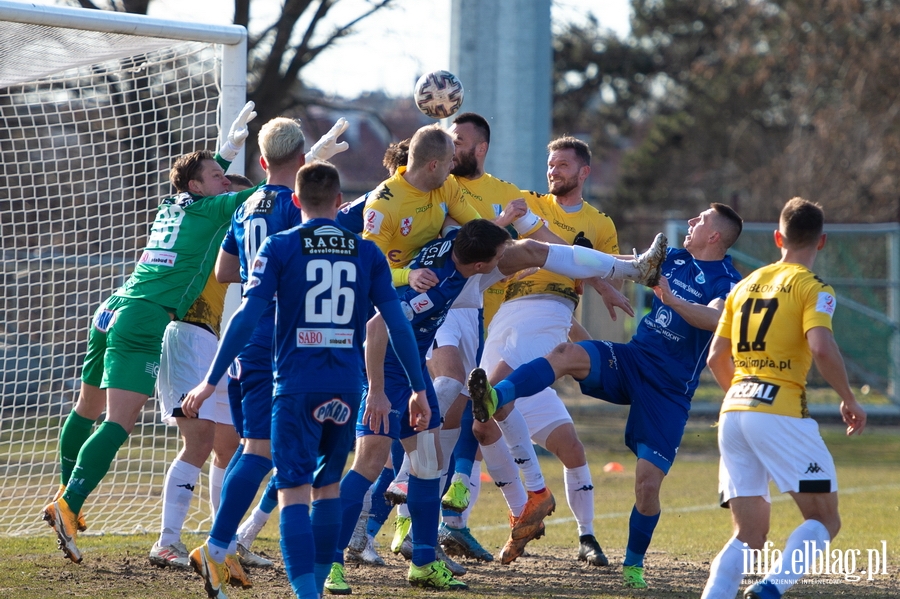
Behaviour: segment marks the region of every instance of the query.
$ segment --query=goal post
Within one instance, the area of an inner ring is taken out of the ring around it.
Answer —
[[[51,499],[59,483],[58,440],[60,427],[77,400],[88,328],[92,311],[128,277],[143,247],[159,201],[174,194],[167,174],[177,156],[199,149],[215,149],[223,123],[225,131],[244,105],[246,93],[246,30],[241,26],[189,24],[121,13],[0,1],[0,252],[2,256],[2,316],[0,322],[0,470],[4,484],[0,488],[0,536],[52,533],[40,517],[42,507]],[[176,428],[162,424],[155,399],[151,398],[108,474],[85,507],[90,533],[127,533],[159,530],[163,478],[180,445]],[[198,530],[209,524],[208,489],[205,478],[185,523],[185,530]],[[243,156],[239,156],[232,171],[239,172]]]

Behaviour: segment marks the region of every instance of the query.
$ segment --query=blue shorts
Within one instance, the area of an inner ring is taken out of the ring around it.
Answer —
[[[639,350],[628,344],[620,344],[603,341],[585,341],[577,343],[590,355],[591,369],[585,380],[579,381],[582,393],[616,404],[631,406],[625,428],[625,442],[638,458],[646,459],[667,473],[671,467],[682,439],[688,416],[690,398],[674,386],[669,377],[650,366]]]
[[[280,489],[293,488],[308,484],[320,488],[340,482],[347,459],[354,442],[354,426],[359,408],[359,394],[307,393],[277,395],[273,402],[271,423],[273,460],[276,471],[276,487]]]
[[[271,439],[272,419],[272,407],[274,384],[272,370],[251,370],[243,367],[240,374],[241,409],[243,418],[242,438],[257,439]]]
[[[395,370],[386,365],[384,374],[385,382],[385,393],[391,403],[391,411],[389,415],[389,431],[387,435],[382,430],[376,433],[371,430],[368,425],[364,425],[362,421],[365,410],[366,400],[366,394],[363,395],[356,427],[356,436],[361,437],[369,435],[376,435],[387,436],[393,439],[405,439],[418,433],[409,425],[409,399],[412,394],[408,379],[402,369]],[[427,370],[423,365],[423,376],[426,387],[426,394],[431,413],[431,417],[427,430],[439,427],[441,423],[440,409],[431,379]]]

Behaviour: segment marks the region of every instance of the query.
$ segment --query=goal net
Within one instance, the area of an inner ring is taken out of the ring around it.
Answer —
[[[144,244],[160,199],[173,195],[167,172],[176,157],[198,149],[216,149],[220,121],[229,122],[244,103],[246,75],[245,29],[233,26],[190,26],[135,15],[0,2],[0,240],[3,314],[0,325],[0,472],[0,536],[52,533],[39,516],[59,485],[58,440],[60,428],[77,399],[91,312],[128,277]],[[176,428],[162,425],[155,398],[151,398],[108,474],[84,507],[90,534],[154,531],[159,529],[163,478],[180,445]],[[208,492],[204,477],[184,530],[198,530],[209,523]]]

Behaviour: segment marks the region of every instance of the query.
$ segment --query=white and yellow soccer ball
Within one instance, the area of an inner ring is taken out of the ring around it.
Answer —
[[[431,118],[440,119],[449,117],[456,113],[462,105],[464,97],[464,89],[460,80],[453,74],[444,70],[439,70],[422,75],[416,83],[414,91],[414,98],[417,106],[420,111]]]

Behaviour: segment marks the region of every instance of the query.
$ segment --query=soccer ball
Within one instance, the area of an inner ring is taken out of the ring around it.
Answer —
[[[414,91],[415,102],[420,111],[431,118],[439,119],[449,117],[456,113],[462,105],[464,97],[464,88],[459,79],[453,74],[444,70],[438,70],[421,76],[416,83]]]

